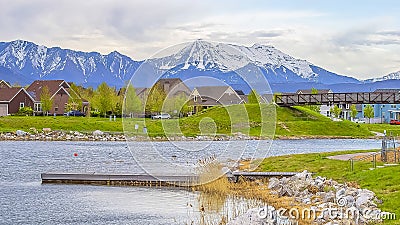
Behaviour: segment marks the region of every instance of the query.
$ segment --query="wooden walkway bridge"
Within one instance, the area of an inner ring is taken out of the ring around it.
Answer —
[[[392,92],[361,92],[359,93],[332,93],[310,94],[279,94],[275,95],[275,102],[277,105],[286,107],[300,105],[340,104],[400,104],[400,93]]]

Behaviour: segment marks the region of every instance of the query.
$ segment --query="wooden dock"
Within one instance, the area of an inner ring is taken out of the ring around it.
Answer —
[[[156,187],[160,186],[183,187],[188,187],[193,186],[197,184],[199,179],[198,176],[185,176],[181,175],[159,176],[155,177],[150,175],[144,174],[104,174],[88,173],[84,174],[70,173],[42,173],[41,176],[42,183],[70,184],[83,184],[106,185],[143,186],[152,186]]]
[[[298,172],[254,172],[238,171],[234,171],[236,172],[232,172],[231,177],[232,177],[234,182],[238,182],[240,177],[248,179],[271,178],[269,177],[289,177],[298,174]]]
[[[145,174],[108,174],[86,173],[42,173],[41,176],[42,183],[47,184],[80,184],[103,185],[135,186],[162,187],[190,187],[199,185],[199,177],[195,175],[167,175],[153,176]],[[238,182],[240,178],[253,179],[275,177],[287,177],[296,175],[298,172],[249,172],[238,171],[225,174],[229,180],[234,182]]]

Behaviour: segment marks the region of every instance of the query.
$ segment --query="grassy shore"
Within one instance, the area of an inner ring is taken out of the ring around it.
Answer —
[[[368,189],[376,193],[377,197],[384,202],[379,206],[382,210],[396,214],[398,220],[392,221],[385,221],[385,224],[399,224],[400,208],[400,166],[380,168],[371,171],[369,168],[372,167],[372,163],[368,161],[356,162],[354,171],[350,171],[349,162],[329,159],[327,157],[329,156],[343,154],[348,154],[366,151],[348,151],[344,152],[319,153],[311,154],[290,155],[274,157],[264,159],[260,166],[258,168],[259,171],[287,171],[300,172],[304,170],[314,172],[316,176],[322,176],[330,178],[343,183],[348,182],[359,185],[362,188]]]
[[[266,136],[278,138],[305,137],[337,137],[364,138],[374,136],[370,131],[382,132],[385,130],[392,132],[396,135],[400,135],[400,126],[393,126],[385,124],[356,124],[349,121],[335,122],[315,112],[303,107],[294,107],[290,108],[278,107],[274,110],[269,106],[263,105],[260,110],[259,105],[234,105],[227,107],[214,107],[192,116],[180,119],[173,119],[164,121],[147,119],[125,119],[125,127],[134,127],[134,123],[139,125],[139,134],[141,133],[143,126],[147,126],[148,130],[150,136],[165,136],[164,130],[178,127],[179,124],[180,129],[185,136],[208,135],[218,134],[223,135],[229,135],[240,132],[252,136]],[[9,116],[7,117],[0,117],[0,132],[13,132],[19,129],[27,131],[32,127],[39,130],[47,127],[55,130],[89,132],[96,130],[100,130],[108,132],[123,132],[123,128],[122,119],[118,117],[116,121],[110,121],[109,118],[93,118],[70,117],[58,116],[55,118],[51,116],[47,117],[38,116],[34,117],[26,117]]]

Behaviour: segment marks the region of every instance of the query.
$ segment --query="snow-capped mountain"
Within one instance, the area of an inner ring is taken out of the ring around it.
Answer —
[[[199,76],[213,77],[243,91],[249,91],[243,78],[251,78],[254,82],[262,76],[266,78],[275,92],[290,92],[313,87],[318,88],[329,88],[335,91],[374,91],[376,87],[397,87],[400,82],[400,72],[390,74],[384,77],[361,82],[357,79],[330,72],[305,60],[295,58],[279,50],[272,46],[256,44],[252,46],[243,46],[231,44],[215,43],[198,40],[182,46],[178,49],[160,57],[149,59],[146,64],[150,66],[145,74],[136,78],[135,87],[145,87],[151,75],[173,78],[177,77],[185,80]],[[120,87],[134,74],[142,63],[133,60],[129,57],[114,51],[106,56],[96,52],[84,52],[52,47],[41,46],[31,42],[18,40],[10,42],[0,42],[0,78],[10,82],[25,85],[37,79],[62,79],[82,85],[95,87],[102,82],[106,82],[110,85]],[[207,83],[197,83],[194,85],[210,85]]]
[[[20,83],[25,84],[37,79],[63,79],[87,86],[93,85],[94,86],[104,81],[113,86],[122,86],[126,80],[130,78],[140,63],[135,61],[130,58],[115,51],[107,55],[103,55],[96,52],[86,52],[76,51],[54,47],[50,48],[27,41],[18,40],[10,42],[0,42],[0,67],[15,74],[19,74],[21,78]],[[4,73],[0,73],[0,79],[8,80],[13,79],[5,77]]]
[[[400,71],[396,71],[398,72],[391,73],[389,74],[379,78],[375,78],[366,80],[366,82],[375,82],[391,80],[400,80]]]
[[[237,73],[239,71],[246,71],[255,72],[250,67],[257,67],[271,84],[276,83],[316,83],[326,84],[349,83],[361,83],[357,79],[335,74],[304,60],[298,59],[284,53],[272,46],[256,44],[250,47],[229,44],[217,43],[212,43],[200,40],[190,43],[175,53],[168,56],[149,60],[165,77],[176,77],[188,79],[195,75],[198,76],[207,76],[214,77],[238,88],[243,89],[243,81]]]

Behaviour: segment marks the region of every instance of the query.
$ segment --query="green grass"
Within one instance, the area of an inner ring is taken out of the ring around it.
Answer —
[[[360,124],[364,127],[371,131],[373,131],[383,133],[385,129],[389,135],[391,133],[396,136],[400,136],[400,125],[381,124]]]
[[[46,128],[50,128],[54,130],[74,131],[89,132],[96,130],[108,131],[113,132],[122,132],[122,126],[121,119],[117,119],[117,121],[110,122],[109,119],[103,118],[93,118],[71,117],[58,116],[55,118],[51,116],[47,117],[48,116],[20,116],[22,117],[14,116],[9,116],[5,117],[0,117],[0,132],[11,132],[19,129],[27,131],[33,127],[39,130]]]
[[[311,154],[303,154],[272,157],[264,159],[258,168],[259,171],[288,171],[299,172],[306,170],[316,173],[315,175],[331,178],[339,182],[356,182],[362,188],[368,189],[376,193],[377,197],[384,202],[379,206],[382,210],[397,214],[397,219],[400,215],[400,166],[380,168],[373,170],[368,169],[373,166],[371,162],[355,162],[355,171],[350,171],[349,161],[332,160],[327,158],[329,156],[343,154],[348,154],[366,151],[347,151],[345,152],[317,153]],[[394,221],[385,221],[385,224],[400,224],[399,220]]]
[[[338,122],[334,122],[318,113],[302,107],[285,108],[268,105],[261,105],[261,111],[258,105],[234,105],[226,107],[214,107],[203,111],[197,114],[186,118],[166,120],[136,119],[125,119],[125,128],[132,130],[135,124],[139,124],[139,133],[141,133],[143,126],[146,125],[150,136],[165,136],[164,130],[169,134],[176,135],[194,136],[202,134],[205,135],[229,135],[239,132],[253,136],[272,137],[275,130],[275,137],[288,137],[293,136],[316,137],[326,136],[331,137],[369,137],[373,135],[370,132],[371,128],[367,125],[360,125],[348,121]],[[59,116],[55,118],[38,116],[34,117],[25,117],[9,116],[0,118],[0,132],[11,132],[19,129],[28,131],[32,126],[39,130],[43,128],[47,127],[57,130],[89,132],[95,130],[99,130],[113,132],[123,132],[122,119],[110,122],[108,118],[91,118],[69,117]]]

